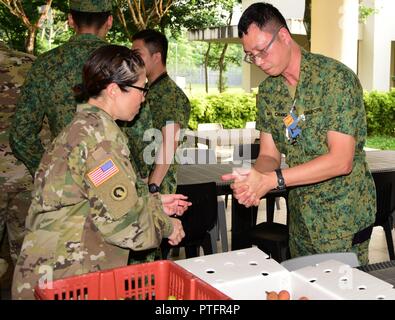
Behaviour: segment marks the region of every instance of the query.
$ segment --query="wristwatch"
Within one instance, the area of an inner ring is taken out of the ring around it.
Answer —
[[[277,187],[278,190],[284,190],[286,188],[285,181],[283,177],[281,169],[275,169],[275,170],[277,177],[278,186]]]
[[[151,184],[149,184],[148,187],[150,193],[158,193],[160,191],[160,187],[157,185],[153,183]]]

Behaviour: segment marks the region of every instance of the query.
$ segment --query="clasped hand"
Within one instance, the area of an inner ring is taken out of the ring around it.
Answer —
[[[233,191],[233,196],[237,199],[239,203],[247,207],[248,208],[252,206],[259,206],[260,200],[264,195],[272,189],[269,175],[264,173],[259,172],[253,168],[249,169],[235,168],[231,174],[227,174],[222,176],[222,180],[227,181],[235,181],[231,184],[231,188]]]

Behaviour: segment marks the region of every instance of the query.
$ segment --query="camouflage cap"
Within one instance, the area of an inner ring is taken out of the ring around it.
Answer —
[[[112,9],[112,1],[110,0],[70,0],[69,3],[70,9],[72,10],[84,12],[104,12],[111,11]]]

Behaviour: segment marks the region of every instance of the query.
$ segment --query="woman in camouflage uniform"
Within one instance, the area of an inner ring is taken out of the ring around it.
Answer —
[[[13,289],[13,298],[32,299],[34,286],[54,279],[126,265],[130,248],[137,251],[158,247],[162,239],[168,237],[171,244],[178,244],[184,236],[181,221],[167,216],[175,213],[181,215],[190,203],[185,201],[186,197],[179,195],[148,195],[144,197],[138,197],[135,186],[136,176],[129,159],[130,152],[127,146],[127,139],[115,122],[117,119],[129,121],[138,113],[140,104],[144,100],[146,75],[142,59],[136,52],[122,46],[110,45],[96,50],[84,66],[83,73],[83,84],[76,89],[80,98],[88,99],[88,103],[79,105],[74,119],[53,142],[41,162],[35,178],[35,189],[26,225],[28,230],[14,274]]]

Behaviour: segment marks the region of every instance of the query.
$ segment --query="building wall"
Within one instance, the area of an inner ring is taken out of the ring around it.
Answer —
[[[369,7],[375,8],[377,12],[369,17],[363,27],[363,36],[360,42],[359,53],[359,76],[363,87],[366,90],[388,91],[392,84],[390,79],[394,74],[394,61],[395,57],[392,48],[392,42],[395,41],[395,21],[394,17],[395,7],[395,1],[391,0],[364,0],[363,3]]]
[[[358,36],[359,30],[358,19],[359,5],[358,0],[312,0],[312,18],[311,51],[331,57],[344,63],[355,72],[357,72],[358,44]]]
[[[395,88],[395,41],[392,41],[391,44],[392,44],[391,47],[391,67],[390,71],[391,70],[390,74],[391,78],[391,87],[394,88]]]
[[[312,0],[312,52],[320,53],[334,58],[344,63],[357,73],[365,90],[370,91],[374,90],[387,91],[395,85],[395,81],[391,78],[395,76],[395,20],[394,16],[395,8],[395,0],[363,0],[363,4],[376,9],[377,13],[370,16],[364,24],[358,24],[358,0]],[[266,0],[278,8],[282,12],[286,19],[302,19],[304,14],[304,0]],[[257,86],[265,76],[262,71],[255,67],[243,63],[243,88],[247,91]],[[302,45],[306,40],[304,35],[294,35],[295,40]],[[260,1],[244,0],[242,4],[243,11],[251,4]]]
[[[267,0],[263,2],[271,3],[274,6],[279,9],[279,11],[283,14],[286,19],[303,19],[304,14],[305,0]],[[243,1],[242,2],[242,9],[243,11],[253,3],[261,2],[263,1],[245,0]]]

